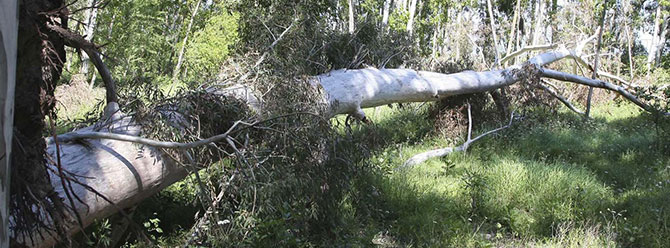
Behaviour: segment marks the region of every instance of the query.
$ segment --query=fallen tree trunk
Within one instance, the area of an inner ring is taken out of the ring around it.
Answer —
[[[51,182],[61,198],[66,199],[67,195],[60,178],[58,164],[70,179],[77,179],[80,183],[72,181],[69,187],[73,195],[81,201],[75,201],[72,207],[80,216],[84,226],[135,204],[188,175],[188,171],[179,165],[166,154],[157,148],[132,142],[127,136],[140,136],[142,128],[131,118],[119,112],[113,113],[115,101],[110,103],[106,112],[108,125],[99,130],[95,126],[76,131],[78,135],[64,134],[62,141],[56,137],[48,142],[47,151],[51,160],[48,164],[51,172]],[[312,85],[324,90],[329,111],[325,114],[330,117],[340,114],[350,114],[362,120],[366,119],[362,108],[374,107],[391,103],[435,101],[448,96],[488,91],[518,82],[532,73],[563,80],[582,82],[590,86],[593,80],[580,78],[576,76],[557,75],[551,71],[540,69],[546,65],[567,57],[579,56],[581,48],[594,37],[579,43],[573,51],[563,47],[536,56],[527,62],[504,69],[481,72],[468,71],[451,74],[445,74],[407,69],[380,69],[338,70],[317,76],[311,79]],[[43,237],[14,237],[18,242],[32,246],[43,247],[52,246],[56,241],[53,236],[47,235]],[[645,109],[650,109],[621,87],[602,87],[618,92]],[[80,231],[72,217],[66,229],[73,233]],[[110,135],[94,136],[102,131],[121,135]],[[242,99],[251,104],[257,99]],[[161,143],[143,143],[157,145]]]

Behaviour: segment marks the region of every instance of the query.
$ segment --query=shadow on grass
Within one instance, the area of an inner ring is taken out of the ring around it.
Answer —
[[[475,144],[467,155],[452,155],[446,158],[431,160],[408,172],[390,174],[388,169],[401,164],[409,155],[445,144],[431,134],[432,122],[419,112],[401,111],[387,115],[372,126],[354,126],[349,134],[368,143],[371,150],[371,157],[366,162],[382,170],[359,185],[358,191],[374,192],[368,197],[359,197],[355,206],[357,213],[369,212],[365,206],[373,206],[380,215],[360,215],[353,218],[367,228],[365,239],[374,233],[384,233],[405,244],[423,246],[475,246],[500,242],[498,234],[502,233],[503,239],[551,239],[559,226],[565,223],[589,223],[612,228],[619,244],[629,246],[658,247],[668,243],[670,212],[667,208],[670,199],[669,184],[670,156],[668,140],[658,136],[655,125],[648,115],[627,107],[606,107],[602,112],[609,111],[614,113],[597,115],[595,119],[586,121],[570,113],[560,113],[554,116],[526,116],[526,120],[496,136],[489,137]]]

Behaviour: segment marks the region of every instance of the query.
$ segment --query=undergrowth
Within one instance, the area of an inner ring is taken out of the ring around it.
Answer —
[[[250,233],[244,242],[235,245],[266,246],[329,246],[434,247],[531,246],[544,247],[662,247],[669,242],[670,230],[667,226],[670,216],[667,207],[670,194],[670,160],[668,139],[659,140],[648,114],[639,112],[635,106],[607,104],[596,107],[594,120],[586,121],[568,112],[551,113],[540,111],[530,111],[510,129],[479,141],[466,153],[430,160],[409,170],[399,171],[393,170],[412,155],[429,149],[457,144],[463,140],[447,141],[434,131],[432,121],[424,116],[429,107],[414,104],[400,108],[385,107],[366,111],[374,123],[370,125],[356,124],[337,128],[343,145],[350,146],[349,141],[367,142],[370,156],[358,162],[364,165],[345,177],[347,189],[337,202],[330,201],[330,210],[314,209],[308,192],[287,192],[286,183],[301,179],[295,174],[266,187],[259,196],[281,201],[271,205],[257,206],[267,213],[254,216],[255,227],[243,229]],[[166,209],[189,202],[193,204],[197,190],[187,181],[172,186],[140,207],[140,211],[156,211],[156,204],[162,205],[163,212],[156,217],[149,213],[141,215],[146,221],[160,217],[160,226],[168,231],[158,237],[160,245],[180,244],[190,222],[182,215],[170,215]],[[499,124],[484,121],[474,131],[484,131]],[[311,211],[329,214],[318,218],[303,216]],[[227,246],[234,243],[208,243],[216,247]],[[344,120],[339,118],[332,121],[335,125]],[[323,191],[323,185],[313,188]],[[553,114],[551,121],[543,120]],[[317,231],[312,225],[322,226]]]

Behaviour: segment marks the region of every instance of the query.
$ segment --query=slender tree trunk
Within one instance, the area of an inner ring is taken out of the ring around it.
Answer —
[[[607,0],[605,0],[602,7],[603,9],[600,17],[598,35],[594,60],[592,79],[596,79],[598,74],[598,65],[600,54],[601,45],[602,39],[602,35],[604,27],[604,21],[606,13],[607,8]],[[587,118],[590,116],[591,105],[593,92],[593,87],[591,86],[588,93],[587,100],[587,104],[585,114]]]
[[[197,0],[196,5],[191,15],[188,26],[187,25],[186,33],[181,46],[178,58],[178,61],[173,72],[173,79],[178,77],[180,73],[181,66],[182,66],[184,54],[187,43],[191,30],[195,17],[196,16],[199,9],[200,3],[201,5],[201,0]]]
[[[628,56],[629,62],[629,68],[630,80],[632,81],[634,77],[633,61],[632,57],[632,45],[633,39],[628,22],[625,22],[625,26],[627,37]]]
[[[111,34],[112,36],[115,20],[116,14],[115,12],[112,16],[108,30],[107,37],[109,39],[111,39]],[[94,72],[92,76],[91,80],[89,84],[89,88],[93,88],[95,84],[95,83],[98,73]]]
[[[661,62],[662,54],[665,46],[668,30],[668,24],[669,20],[664,17],[663,20],[665,20],[663,23],[660,34],[659,39],[657,46],[655,58],[655,62],[654,67],[657,67]]]
[[[652,35],[652,39],[651,43],[649,47],[650,49],[648,52],[647,63],[647,65],[648,75],[654,67],[654,63],[656,60],[655,56],[656,56],[658,48],[660,37],[661,17],[662,13],[661,12],[661,8],[660,3],[659,5],[656,9],[655,18],[654,29]]]
[[[438,42],[439,36],[441,29],[441,25],[439,22],[434,28],[433,32],[432,43],[432,52],[431,56],[434,58],[438,57],[437,56],[438,46]]]
[[[388,24],[390,13],[391,0],[384,0],[383,13],[382,17],[382,21],[383,27],[387,27],[388,25]]]
[[[352,0],[348,0],[348,4],[349,22],[349,33],[352,34],[355,32],[355,22],[354,5],[354,1]]]
[[[511,53],[514,48],[515,50],[515,47],[513,47],[515,43],[516,37],[516,31],[518,28],[518,22],[520,11],[520,4],[521,0],[517,0],[517,1],[514,13],[513,22],[511,26],[510,34],[508,42],[507,47],[506,55]]]
[[[492,0],[487,0],[488,12],[490,19],[491,32],[492,34],[494,43],[493,46],[495,53],[495,62],[496,66],[500,66],[499,61],[500,63],[500,57],[498,47],[498,43],[497,34],[495,23],[495,18],[493,14],[492,5]]]
[[[16,73],[17,43],[18,21],[17,5],[18,1],[2,1],[0,4],[0,107],[0,151],[3,155],[0,159],[0,247],[9,247],[9,222],[11,166],[13,129],[14,96]]]
[[[460,44],[460,40],[455,38],[454,43],[456,47],[455,49],[456,51],[456,58],[459,59],[461,58]],[[459,12],[456,21],[456,27],[457,29],[461,27],[462,16],[462,12]]]
[[[87,21],[84,36],[87,41],[92,42],[95,31],[96,23],[98,8],[96,8],[96,0],[89,0],[87,7],[89,7],[86,12]],[[84,75],[88,74],[89,68],[90,59],[86,53],[82,53],[82,62],[79,74],[84,74]]]
[[[534,27],[532,41],[532,45],[537,45],[540,41],[542,34],[543,21],[542,8],[543,8],[542,1],[544,0],[536,0],[535,8]]]
[[[411,35],[413,34],[413,27],[416,9],[418,0],[411,0],[411,3],[409,7],[409,18],[407,24],[407,29],[406,27],[407,32]]]

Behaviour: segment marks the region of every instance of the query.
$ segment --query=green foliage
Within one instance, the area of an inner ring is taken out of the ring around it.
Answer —
[[[219,73],[221,67],[224,63],[237,41],[237,24],[239,17],[238,13],[229,14],[224,9],[221,13],[214,15],[207,20],[203,28],[194,33],[192,41],[188,45],[185,62],[187,80],[198,81],[204,78],[211,78],[215,76]]]
[[[192,141],[226,131],[235,120],[262,121],[235,134],[236,150],[223,143],[190,151],[197,162],[193,165],[176,153],[169,153],[192,169],[209,168],[194,177],[178,183],[142,204],[135,214],[135,222],[143,224],[151,239],[161,246],[181,245],[186,240],[205,247],[238,246],[363,246],[378,245],[456,247],[507,246],[578,246],[583,243],[598,246],[663,246],[670,234],[664,223],[669,222],[668,203],[668,141],[652,128],[651,117],[626,106],[603,106],[599,110],[612,112],[587,122],[571,115],[527,108],[523,122],[497,136],[486,137],[467,153],[431,160],[411,170],[398,172],[392,170],[414,153],[459,143],[463,137],[439,135],[434,119],[425,117],[431,108],[416,104],[365,110],[373,125],[342,125],[344,117],[326,121],[318,115],[324,112],[321,92],[315,92],[304,77],[340,68],[401,67],[449,72],[471,69],[477,56],[492,54],[487,38],[476,41],[484,50],[474,56],[468,37],[447,37],[439,44],[460,45],[460,58],[424,62],[435,26],[450,20],[449,9],[478,8],[477,2],[430,1],[418,8],[413,37],[406,34],[408,12],[396,9],[391,15],[388,30],[379,27],[381,0],[358,1],[355,34],[341,32],[341,23],[346,17],[343,1],[219,1],[205,3],[195,20],[186,49],[184,81],[196,85],[215,79],[223,82],[248,72],[255,78],[246,82],[263,94],[264,110],[254,119],[244,104],[202,91],[173,90],[176,84],[171,76],[194,2],[154,0],[147,2],[112,2],[102,18],[125,32],[110,32],[107,49],[114,74],[120,77],[124,110],[146,125],[145,135],[163,140]],[[158,110],[180,112],[193,129],[180,129],[170,125]],[[193,216],[199,211],[201,217],[219,191],[223,197],[208,215],[208,223],[195,232]],[[475,130],[483,131],[498,125],[493,118],[475,115]],[[499,11],[510,14],[516,1],[502,1]],[[271,50],[267,49],[289,25],[293,28]],[[259,67],[251,67],[264,51],[269,54]],[[96,239],[103,241],[108,228],[96,230]],[[574,18],[577,26],[585,26],[587,17]],[[607,40],[614,42],[615,32],[605,34]],[[666,78],[659,72],[659,82]]]
[[[91,239],[86,242],[86,245],[90,247],[109,247],[111,242],[111,230],[112,232],[111,225],[108,219],[104,219],[96,223],[93,227],[94,230],[91,231]]]
[[[664,202],[651,203],[668,192],[664,182],[665,166],[670,160],[668,156],[659,154],[667,148],[654,148],[656,142],[654,130],[640,127],[649,121],[632,106],[620,107],[605,106],[597,109],[596,113],[612,112],[616,115],[598,115],[595,123],[584,124],[579,118],[562,116],[549,122],[539,121],[532,115],[499,138],[488,138],[475,145],[467,155],[452,155],[446,160],[431,160],[408,172],[388,174],[370,182],[380,193],[376,201],[388,214],[357,221],[375,224],[373,228],[362,226],[365,231],[387,230],[390,236],[409,245],[430,246],[467,246],[501,244],[565,246],[575,246],[579,240],[598,246],[611,246],[615,244],[638,246],[661,246],[668,233],[656,224],[670,216],[659,208]],[[408,156],[435,146],[442,147],[447,145],[435,139],[417,134],[424,139],[419,146],[400,137],[391,139],[401,143],[382,150],[379,155],[371,158],[371,162],[382,169],[402,163]],[[372,120],[385,128],[395,129],[405,119],[421,118],[419,112],[414,118],[396,114]],[[569,224],[577,236],[571,237],[563,230]],[[647,189],[654,193],[652,198],[644,198]],[[638,202],[628,197],[650,199]],[[660,230],[646,234],[643,230]],[[421,129],[421,121],[413,129]]]
[[[179,32],[177,20],[186,8],[181,1],[153,0],[149,1],[115,1],[110,3],[100,15],[98,20],[101,24],[95,36],[97,42],[101,44],[108,44],[103,51],[111,59],[106,61],[114,76],[121,78],[122,83],[126,78],[151,77],[169,72],[172,67],[172,60],[170,59],[175,51],[175,46]]]

